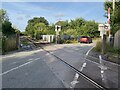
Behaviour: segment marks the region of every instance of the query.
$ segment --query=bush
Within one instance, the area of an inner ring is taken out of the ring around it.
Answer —
[[[110,47],[107,43],[107,52],[108,52],[116,54],[120,54],[120,48],[115,48],[111,46]]]
[[[17,49],[16,42],[16,38],[14,37],[2,37],[2,54],[5,54],[7,52],[12,51]]]
[[[26,39],[22,40],[21,39],[21,44],[25,45],[29,45],[31,43]]]
[[[66,40],[65,43],[67,44],[71,43],[71,40]]]
[[[59,43],[61,44],[65,43],[65,40],[64,39],[60,39]]]
[[[120,49],[115,48],[111,46],[108,46],[110,45],[106,43],[106,52],[117,54],[120,54]],[[100,52],[102,51],[102,41],[100,39],[99,42],[98,40],[94,49],[95,51]]]
[[[74,43],[78,43],[78,41],[74,39],[72,40],[67,40],[61,39],[59,43],[62,44],[67,44]]]
[[[74,39],[70,41],[72,42],[70,43],[78,43],[78,41]]]
[[[99,42],[98,40],[94,49],[95,51],[100,52],[102,51],[102,41],[99,40]]]

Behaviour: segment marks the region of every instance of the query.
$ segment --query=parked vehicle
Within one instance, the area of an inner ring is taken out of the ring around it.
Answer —
[[[83,43],[92,43],[92,38],[87,36],[82,36],[78,38],[78,42]]]

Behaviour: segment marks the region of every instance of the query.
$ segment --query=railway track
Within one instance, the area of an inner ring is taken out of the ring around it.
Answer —
[[[63,64],[67,66],[71,69],[77,73],[82,77],[88,82],[93,85],[93,86],[97,88],[97,90],[109,90],[109,89],[105,87],[102,85],[101,85],[94,80],[88,76],[86,75],[82,72],[71,65],[59,57],[49,51],[45,50],[39,43],[34,43],[34,42],[30,40],[36,47],[39,47],[43,50],[56,58],[62,62]]]

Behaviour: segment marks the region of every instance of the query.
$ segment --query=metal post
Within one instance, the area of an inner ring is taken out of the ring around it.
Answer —
[[[56,44],[58,44],[59,37],[59,33],[61,30],[61,26],[57,25],[55,26],[56,36]]]
[[[57,30],[56,32],[56,45],[57,43]]]
[[[110,26],[110,10],[111,10],[109,6],[108,11],[108,23]],[[109,27],[109,39],[111,36],[111,31]]]
[[[103,38],[102,45],[102,54],[105,54],[106,50],[106,36],[107,35],[103,34]]]
[[[17,49],[20,49],[20,33],[18,31],[16,34],[16,45]]]
[[[113,0],[113,14],[114,16],[115,4],[115,0]]]

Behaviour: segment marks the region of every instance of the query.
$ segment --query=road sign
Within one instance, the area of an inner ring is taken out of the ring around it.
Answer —
[[[57,25],[55,25],[55,29],[56,33],[57,31],[61,31],[61,26]]]
[[[57,25],[55,25],[56,37],[56,45],[57,43],[59,38],[58,35],[59,37],[59,33],[61,30],[61,26]]]
[[[98,29],[99,32],[100,30],[100,35],[102,38],[104,33],[106,36],[106,33],[109,29],[110,31],[110,25],[108,24],[99,24]]]

